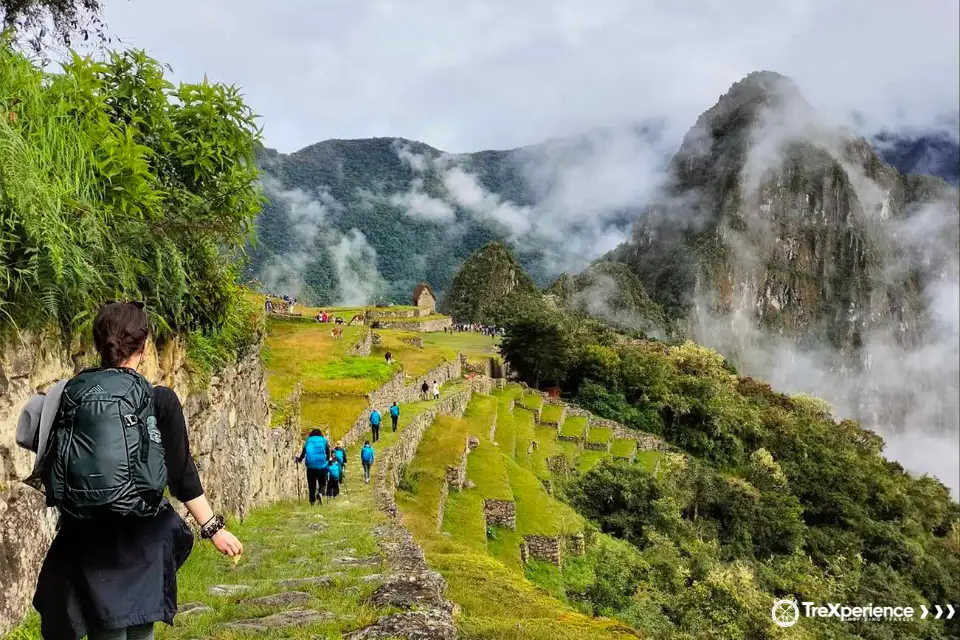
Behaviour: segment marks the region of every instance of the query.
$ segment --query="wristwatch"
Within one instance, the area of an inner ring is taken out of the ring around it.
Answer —
[[[222,515],[215,515],[205,524],[201,526],[201,538],[206,539],[210,539],[218,532],[225,527],[225,521]]]

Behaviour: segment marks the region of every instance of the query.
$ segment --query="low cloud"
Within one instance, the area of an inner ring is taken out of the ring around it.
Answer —
[[[293,231],[288,240],[287,250],[270,257],[260,272],[266,291],[300,297],[306,290],[304,276],[309,266],[327,254],[334,268],[340,292],[336,305],[352,306],[370,303],[383,291],[384,283],[377,269],[376,251],[370,246],[362,232],[354,228],[343,234],[332,223],[332,218],[340,214],[344,208],[323,186],[312,193],[308,193],[301,189],[284,189],[279,181],[263,173],[261,179],[265,195],[277,206],[281,207]]]

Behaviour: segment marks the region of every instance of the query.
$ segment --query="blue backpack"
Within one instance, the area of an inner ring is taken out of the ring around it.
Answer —
[[[345,463],[345,453],[343,449],[338,448],[334,450],[334,454],[337,460],[341,465]]]
[[[373,425],[379,425],[381,421],[381,417],[378,411],[374,410],[370,416],[370,423]]]
[[[341,476],[341,465],[337,462],[332,462],[329,467],[329,472],[331,479],[339,481]]]
[[[322,469],[327,467],[327,448],[326,439],[322,436],[311,436],[307,438],[305,445],[306,453],[306,467],[312,469]]]
[[[390,409],[391,416],[396,417],[400,416],[399,415],[399,408],[397,405],[393,405]]]
[[[361,460],[365,463],[369,464],[373,462],[374,458],[374,449],[370,446],[364,446],[361,451]]]

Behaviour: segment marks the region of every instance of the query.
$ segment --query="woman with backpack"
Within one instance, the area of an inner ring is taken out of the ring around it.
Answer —
[[[301,461],[305,461],[309,500],[309,504],[313,505],[318,502],[322,505],[322,498],[327,483],[329,448],[327,440],[320,429],[314,428],[305,441],[300,455],[294,458],[295,462],[299,464]]]
[[[201,535],[226,556],[239,556],[243,549],[236,537],[225,529],[223,516],[215,515],[206,498],[190,450],[184,415],[178,397],[169,387],[152,387],[137,371],[141,363],[148,334],[148,317],[141,303],[109,303],[101,307],[93,323],[93,339],[102,367],[81,372],[64,386],[55,423],[39,453],[38,467],[46,489],[48,504],[60,508],[60,527],[41,568],[33,604],[40,615],[43,640],[76,640],[86,635],[91,640],[151,640],[155,621],[171,624],[177,611],[176,572],[192,551],[193,533],[163,496],[165,488],[182,503],[200,526]]]

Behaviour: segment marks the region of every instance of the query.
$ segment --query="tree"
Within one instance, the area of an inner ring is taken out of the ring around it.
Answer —
[[[572,349],[569,329],[562,314],[553,313],[540,304],[522,305],[513,317],[509,318],[504,324],[504,336],[499,347],[500,353],[513,369],[519,373],[526,381],[538,388],[542,382],[560,384],[565,379]]]
[[[22,37],[31,48],[38,54],[42,53],[48,33],[47,24],[52,28],[52,36],[55,41],[69,47],[77,35],[85,42],[92,37],[102,42],[106,40],[103,21],[101,17],[102,5],[101,0],[0,0],[0,17],[2,17],[3,31],[12,33],[14,38]]]

